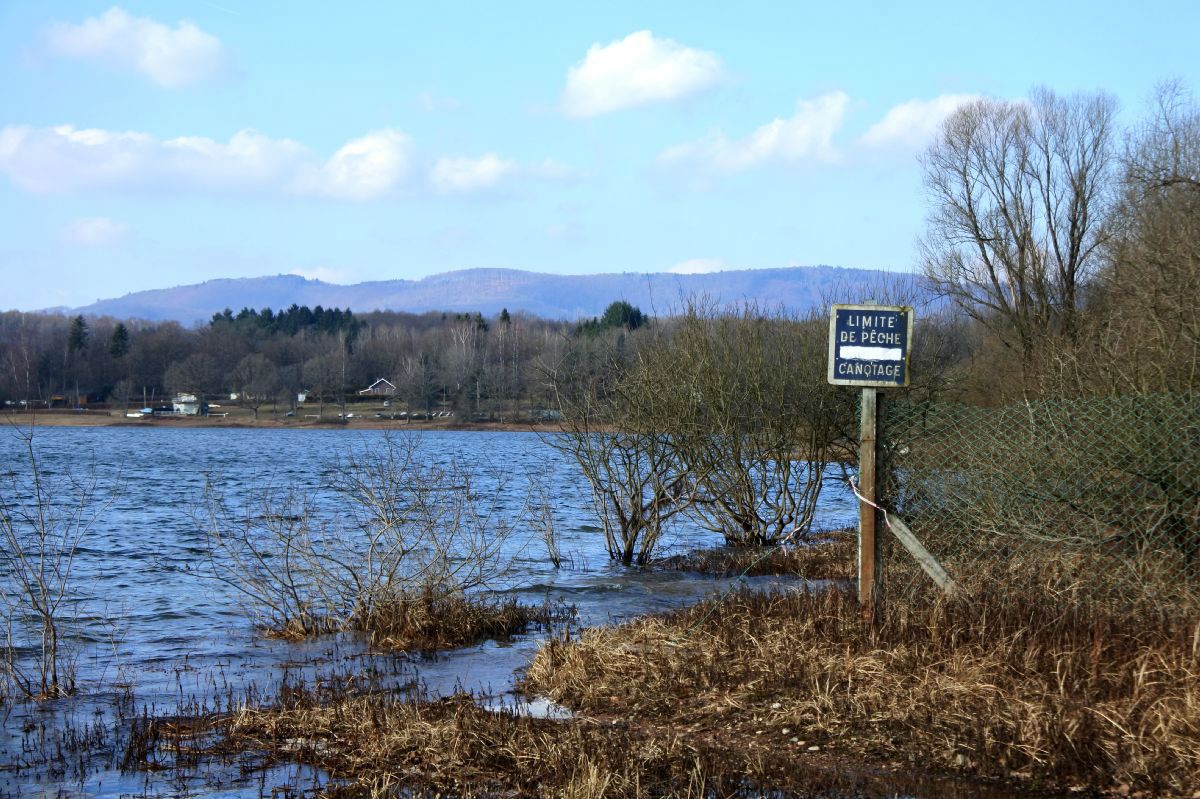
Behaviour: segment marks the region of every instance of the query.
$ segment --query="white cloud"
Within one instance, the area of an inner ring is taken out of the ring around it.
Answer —
[[[722,271],[729,268],[728,263],[722,259],[696,258],[683,261],[670,268],[666,272],[677,274],[704,274]]]
[[[429,180],[435,192],[444,195],[479,193],[497,189],[506,183],[516,179],[549,180],[568,180],[576,177],[575,171],[558,162],[548,159],[538,164],[522,165],[512,160],[504,159],[493,153],[488,153],[478,158],[462,157],[444,157],[437,160],[430,171]]]
[[[436,192],[443,194],[467,194],[496,187],[504,178],[516,172],[517,166],[513,161],[502,159],[493,153],[489,153],[475,159],[464,157],[438,159],[430,173],[430,180]]]
[[[420,188],[411,180],[418,171],[427,171],[428,189],[439,195],[463,195],[502,189],[517,181],[560,181],[580,178],[578,171],[552,159],[525,165],[490,152],[480,157],[443,157],[431,162],[419,158],[411,137],[393,129],[376,130],[346,142],[324,161],[302,144],[288,138],[275,139],[252,130],[238,131],[225,142],[197,135],[162,140],[148,133],[81,128],[70,125],[42,128],[23,125],[0,127],[0,173],[27,191],[44,195],[94,190],[188,192],[233,194],[312,196],[351,201],[370,201],[388,196],[402,189]]]
[[[872,148],[898,148],[908,150],[918,150],[933,138],[944,120],[959,106],[978,99],[978,94],[944,94],[929,100],[914,99],[893,107],[861,137],[861,143]]]
[[[660,164],[717,172],[737,172],[770,162],[831,161],[838,157],[832,139],[836,131],[842,126],[849,101],[845,93],[838,91],[814,99],[798,101],[796,113],[786,119],[776,119],[758,128],[745,139],[731,139],[718,131],[699,141],[677,145],[667,149],[659,157]]]
[[[348,141],[315,173],[302,179],[299,185],[305,193],[323,194],[342,199],[359,200],[375,199],[388,193],[408,176],[412,165],[412,143],[408,136],[398,131],[385,129]]]
[[[723,64],[716,54],[686,47],[670,39],[655,38],[649,30],[643,30],[606,45],[593,44],[582,61],[568,70],[562,104],[564,111],[573,117],[590,117],[630,107],[679,99],[694,94],[719,82],[724,76]]]
[[[104,217],[90,217],[76,219],[64,226],[62,233],[63,238],[70,243],[88,246],[101,246],[111,244],[122,238],[128,229],[126,225]]]
[[[0,129],[0,173],[6,174],[16,185],[39,194],[95,189],[158,189],[247,193],[304,194],[354,200],[376,199],[400,186],[411,171],[411,141],[399,131],[383,130],[349,141],[324,163],[301,144],[289,139],[273,139],[253,130],[238,131],[225,144],[206,137],[184,137],[162,140],[145,133],[82,129],[65,125],[49,128],[10,126]]]
[[[63,56],[99,62],[137,70],[161,87],[174,88],[189,85],[217,77],[226,69],[229,59],[220,41],[188,20],[182,20],[173,28],[145,17],[135,17],[115,5],[100,16],[89,18],[78,24],[60,23],[51,26],[47,32],[50,49]]]

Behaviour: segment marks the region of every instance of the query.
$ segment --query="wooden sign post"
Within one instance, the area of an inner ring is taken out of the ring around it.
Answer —
[[[877,503],[876,457],[877,453],[876,431],[877,401],[877,389],[873,387],[862,388],[860,421],[859,474],[859,490],[865,501],[859,501],[858,576],[859,599],[866,613],[873,609],[877,583],[882,579],[882,553],[877,533],[877,510],[871,503]]]
[[[859,480],[858,593],[865,615],[873,613],[883,573],[882,555],[877,526],[878,516],[877,443],[878,389],[909,385],[909,357],[913,320],[912,308],[904,306],[881,306],[869,302],[857,305],[833,305],[831,309],[829,336],[828,381],[835,385],[858,386],[862,388],[860,425]]]

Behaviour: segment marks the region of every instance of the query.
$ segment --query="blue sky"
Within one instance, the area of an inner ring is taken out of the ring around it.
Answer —
[[[294,273],[340,282],[419,277],[452,269],[503,266],[559,273],[756,268],[818,264],[912,270],[925,207],[916,157],[946,113],[971,96],[1020,97],[1038,83],[1064,93],[1101,88],[1118,96],[1126,121],[1139,115],[1155,82],[1172,77],[1200,90],[1200,3],[694,3],[606,3],[563,10],[563,4],[339,4],[211,2],[0,3],[0,309],[76,305],[133,291],[223,277]]]

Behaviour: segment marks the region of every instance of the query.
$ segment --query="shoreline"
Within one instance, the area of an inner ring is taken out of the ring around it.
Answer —
[[[968,599],[902,609],[867,625],[853,593],[837,590],[791,594],[748,590],[614,624],[551,630],[516,683],[528,711],[497,712],[478,695],[461,691],[433,698],[392,691],[353,671],[331,678],[326,692],[300,683],[285,700],[248,701],[239,710],[157,715],[145,719],[131,768],[148,771],[170,767],[182,755],[195,776],[225,759],[267,753],[258,779],[280,762],[319,770],[332,794],[364,795],[381,783],[422,795],[706,796],[769,792],[780,796],[913,796],[1047,799],[1075,794],[1094,797],[1194,795],[1185,706],[1192,689],[1184,684],[1157,695],[1159,706],[1147,710],[1136,683],[1179,673],[1190,625],[1160,621],[1153,625],[1079,605],[1067,613],[1042,599],[1013,597],[979,589]],[[1148,713],[1166,739],[1128,741],[1124,730],[1129,720]],[[1113,682],[1142,659],[1143,649],[1165,657],[1145,676]],[[978,614],[981,600],[999,611],[995,619]],[[1061,684],[1049,663],[1062,665],[1071,678]],[[1093,642],[1095,623],[1108,630],[1103,645]],[[1102,706],[1106,723],[1078,724],[1096,713]],[[1014,635],[1034,618],[1028,641]],[[1079,750],[1060,746],[1068,732]],[[1096,668],[1103,679],[1077,679]]]
[[[267,416],[256,421],[251,419],[211,417],[167,417],[134,419],[105,412],[64,413],[7,415],[4,420],[7,424],[18,427],[113,427],[136,428],[218,429],[354,430],[468,431],[475,432],[553,432],[558,430],[557,425],[531,422],[467,421],[450,419],[411,421],[368,418],[354,418],[346,421],[334,420],[285,419]]]

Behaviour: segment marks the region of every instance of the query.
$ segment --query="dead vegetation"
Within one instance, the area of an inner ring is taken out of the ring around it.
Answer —
[[[399,598],[375,607],[372,616],[355,620],[356,629],[367,634],[372,645],[378,649],[434,651],[467,646],[489,639],[505,640],[525,631],[532,626],[541,625],[548,628],[555,619],[571,615],[572,610],[564,607],[524,605],[511,598],[488,598],[426,595],[414,598]]]
[[[909,794],[990,797],[1012,796],[1011,785],[937,777],[896,768],[863,768],[799,746],[781,748],[771,736],[741,737],[734,733],[697,734],[669,723],[601,717],[562,722],[486,710],[464,693],[431,702],[401,694],[359,690],[354,680],[335,680],[318,685],[287,688],[273,706],[194,716],[149,718],[139,721],[124,758],[125,768],[185,772],[212,763],[237,763],[246,775],[287,762],[313,766],[328,775],[327,783],[306,789],[302,795],[318,797],[677,797],[818,796],[830,799],[849,796]],[[278,795],[288,795],[293,786],[276,786]]]
[[[758,576],[797,576],[812,580],[853,580],[856,551],[856,539],[852,531],[832,531],[812,534],[809,542],[791,546],[743,547],[722,547],[697,550],[656,560],[652,566],[661,570],[694,572],[721,577]]]
[[[524,676],[526,694],[550,697],[576,712],[570,721],[551,721],[488,711],[464,694],[434,701],[348,679],[283,689],[270,705],[249,703],[228,712],[143,720],[131,744],[126,766],[157,769],[250,757],[261,767],[286,762],[316,767],[330,779],[317,796],[856,796],[1193,796],[1200,787],[1200,619],[1120,614],[977,589],[952,601],[888,607],[869,623],[850,593],[739,593],[664,615],[554,639],[544,646]]]
[[[1200,787],[1200,620],[1162,617],[1120,617],[1100,610],[1004,594],[1001,589],[920,606],[895,606],[882,611],[873,626],[863,621],[860,607],[847,593],[738,594],[715,606],[707,602],[669,615],[648,617],[617,627],[587,630],[578,641],[548,643],[527,671],[527,690],[548,696],[589,717],[614,717],[665,726],[693,741],[721,738],[730,751],[753,751],[761,741],[771,741],[767,761],[783,762],[812,747],[851,762],[940,770],[981,778],[1015,781],[1024,793],[1043,785],[1059,791],[1192,796]]]

